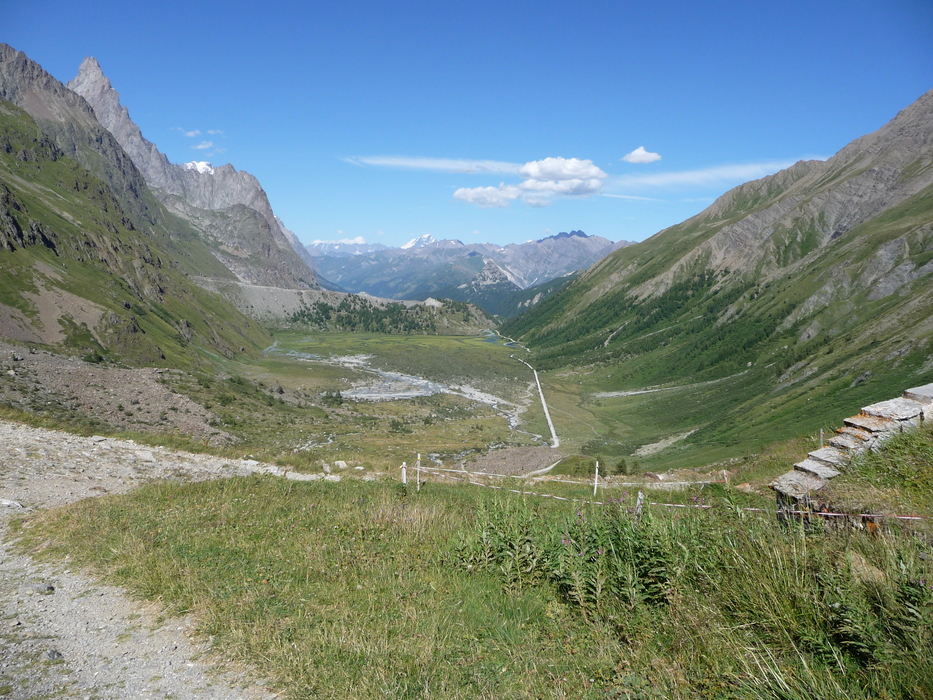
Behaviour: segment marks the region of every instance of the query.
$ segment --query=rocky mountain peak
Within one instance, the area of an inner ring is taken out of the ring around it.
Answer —
[[[437,242],[430,234],[426,234],[411,240],[400,247],[401,249],[406,250],[414,248],[419,248],[428,246]]]
[[[146,189],[144,178],[115,137],[99,122],[91,106],[23,53],[5,44],[0,44],[0,99],[8,100],[25,111],[35,119],[40,128],[62,152],[76,159],[81,165],[106,182],[125,209],[142,220],[153,224],[157,216],[139,194]]]
[[[245,283],[292,288],[318,287],[309,256],[295,237],[286,235],[275,217],[265,192],[255,177],[228,164],[215,168],[208,163],[196,162],[180,165],[170,163],[154,144],[146,139],[121,103],[119,95],[104,74],[97,60],[89,56],[82,63],[77,76],[67,86],[85,99],[102,125],[116,138],[155,193],[169,210],[187,220],[213,241],[212,251]],[[266,261],[260,266],[244,264],[242,260],[256,253]],[[213,212],[224,212],[223,217]]]
[[[77,75],[73,82],[78,82],[86,84],[98,84],[104,86],[108,89],[112,88],[110,81],[104,74],[99,63],[96,58],[89,56],[82,61]]]
[[[541,241],[550,240],[561,240],[570,238],[575,237],[586,238],[590,237],[581,230],[573,230],[569,232],[559,232],[558,234],[552,235],[542,239],[538,239]]]

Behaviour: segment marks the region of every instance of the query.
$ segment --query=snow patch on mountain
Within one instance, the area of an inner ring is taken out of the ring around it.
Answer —
[[[186,170],[194,170],[203,174],[214,174],[214,169],[211,163],[200,161],[193,161],[188,163],[182,164],[182,168]]]
[[[436,242],[432,235],[426,234],[411,240],[407,243],[401,246],[401,248],[406,250],[414,248],[423,248]]]

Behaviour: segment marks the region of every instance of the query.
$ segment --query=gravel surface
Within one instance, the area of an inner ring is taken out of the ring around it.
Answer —
[[[460,466],[470,471],[484,472],[493,474],[512,475],[518,475],[538,470],[551,465],[561,460],[565,455],[558,450],[548,447],[509,447],[493,450],[472,460],[461,462]]]
[[[172,392],[165,380],[169,374],[181,374],[175,370],[152,368],[122,368],[86,362],[78,358],[59,355],[44,351],[36,351],[0,342],[0,403],[39,413],[82,415],[101,421],[110,428],[143,431],[177,432],[194,437],[207,439],[211,444],[232,442],[234,437],[210,424],[217,416],[186,396]]]
[[[53,507],[106,493],[123,493],[151,479],[167,478],[197,480],[262,473],[309,481],[321,476],[290,473],[250,460],[232,460],[143,446],[131,441],[96,437],[88,438],[0,421],[0,536],[4,540],[0,547],[0,696],[12,698],[198,698],[223,699],[276,697],[244,669],[234,671],[208,654],[208,642],[196,638],[192,619],[161,619],[158,607],[130,599],[118,589],[99,585],[80,572],[38,563],[29,557],[11,552],[6,542],[9,518],[31,510]]]

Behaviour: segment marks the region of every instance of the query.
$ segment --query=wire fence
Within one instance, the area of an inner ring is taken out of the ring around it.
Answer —
[[[568,497],[486,483],[470,478],[474,475],[505,477],[503,475],[419,466],[414,467],[418,470],[417,484],[420,489],[420,473],[424,473],[447,479],[485,488],[513,493],[524,496],[532,496],[570,502],[583,502],[601,506],[614,505],[613,503],[592,499]],[[904,521],[913,521],[932,520],[931,516],[904,515],[881,513],[850,513],[826,512],[815,510],[799,510],[780,508],[770,509],[750,507],[729,507],[731,511],[754,512],[781,516],[794,515],[831,518],[845,518],[861,520],[892,519]],[[721,506],[702,504],[681,504],[645,501],[643,494],[639,491],[639,504],[667,508],[714,510]],[[590,482],[582,482],[562,480],[554,480],[560,483],[590,486]],[[715,482],[682,482],[691,484],[728,483],[723,481]],[[403,483],[407,483],[406,466],[403,462]],[[633,482],[632,486],[642,485]],[[676,482],[666,482],[672,485]]]

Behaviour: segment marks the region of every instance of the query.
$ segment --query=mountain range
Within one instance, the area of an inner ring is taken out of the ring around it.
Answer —
[[[735,187],[699,214],[640,243],[613,252],[535,308],[503,325],[501,332],[528,342],[540,367],[590,366],[606,372],[603,386],[608,392],[683,382],[721,381],[741,375],[740,386],[718,410],[698,404],[680,426],[695,431],[690,441],[740,440],[756,433],[749,425],[778,425],[785,433],[818,424],[819,417],[841,406],[859,406],[933,379],[933,91],[926,93],[879,130],[854,141],[826,161],[802,161],[779,173]],[[741,426],[743,437],[730,426]]]
[[[109,357],[133,364],[167,364],[184,368],[204,362],[201,348],[223,356],[257,353],[271,338],[261,326],[191,281],[190,274],[235,278],[213,255],[193,227],[167,211],[146,185],[145,179],[115,138],[99,122],[88,103],[18,51],[0,43],[0,254],[0,331],[5,338],[68,349],[95,358]]]
[[[481,312],[463,305],[400,305],[381,300],[354,298],[321,290],[308,263],[310,256],[273,213],[265,193],[253,177],[228,165],[214,168],[206,164],[173,165],[139,133],[94,59],[86,59],[70,90],[18,50],[0,44],[0,337],[75,352],[91,359],[181,367],[200,366],[212,356],[254,355],[273,341],[263,324],[332,326],[329,309],[350,309],[337,316],[341,329],[351,329],[355,317],[368,319],[369,326],[395,332],[414,327],[424,332],[474,333],[491,323]],[[86,93],[93,105],[74,90]]]
[[[491,321],[458,301],[450,305],[450,317],[433,301],[412,313],[386,299],[441,297],[471,300],[504,317],[523,312],[500,325],[501,333],[524,341],[536,368],[593,388],[579,403],[595,407],[603,453],[629,455],[636,449],[611,402],[622,396],[691,386],[688,397],[651,416],[655,430],[688,436],[684,442],[721,446],[801,434],[825,419],[933,380],[933,91],[922,96],[879,130],[854,141],[826,161],[806,161],[730,190],[703,212],[640,243],[625,246],[574,230],[512,247],[417,238],[404,248],[322,250],[312,257],[276,218],[258,181],[232,166],[172,165],[136,129],[94,60],[85,61],[70,90],[17,50],[0,44],[0,336],[101,359],[187,368],[204,365],[219,356],[255,355],[272,340],[266,328],[284,323],[346,330],[365,317],[370,329],[394,332],[473,332]],[[382,301],[321,290],[307,259],[331,282],[382,297]]]
[[[507,317],[517,314],[521,308],[518,299],[522,290],[546,284],[588,267],[612,251],[630,244],[624,241],[616,243],[599,236],[589,236],[581,231],[571,231],[524,243],[501,246],[494,244],[466,244],[458,240],[436,240],[428,235],[419,237],[398,248],[349,243],[337,244],[319,242],[306,247],[315,258],[316,270],[325,285],[329,283],[341,289],[395,299],[447,298],[475,303],[489,312]]]
[[[436,241],[428,235],[396,250],[378,246],[352,246],[352,252],[372,256],[368,261],[356,256],[333,265],[331,257],[342,257],[347,247],[340,244],[326,246],[319,244],[305,247],[274,213],[267,195],[255,177],[228,164],[216,167],[206,162],[174,164],[143,136],[97,61],[90,56],[81,63],[77,76],[65,86],[87,101],[101,125],[112,134],[144,178],[150,190],[168,211],[190,223],[215,257],[236,276],[240,284],[298,290],[328,289],[392,299],[423,300],[433,296],[478,303],[495,313],[517,312],[518,307],[505,299],[521,289],[587,267],[618,246],[605,239],[574,232],[516,246],[464,245],[458,241]],[[226,276],[201,285],[228,293],[230,284],[217,284]],[[239,293],[228,296],[236,302],[244,296]],[[484,258],[461,261],[467,256]]]

